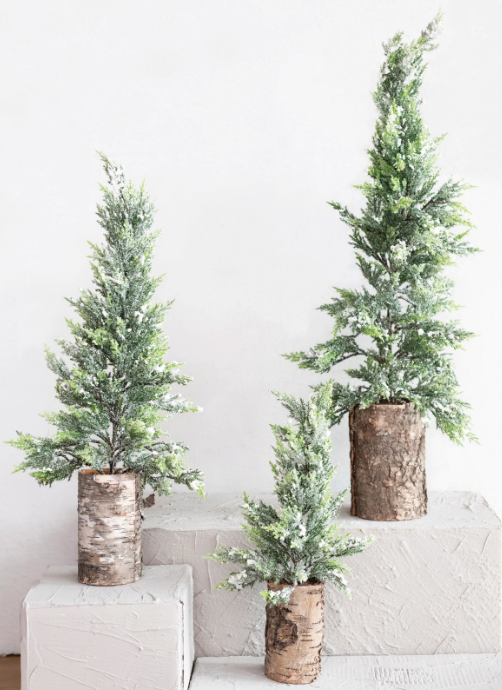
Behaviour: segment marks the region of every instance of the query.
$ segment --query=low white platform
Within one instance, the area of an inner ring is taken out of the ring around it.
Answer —
[[[317,681],[304,687],[314,690],[423,690],[502,690],[502,655],[468,655],[341,657],[322,657],[322,674]],[[266,678],[264,674],[264,659],[260,657],[228,657],[224,658],[201,658],[197,660],[189,690],[276,690],[282,685]],[[299,688],[303,686],[286,684],[281,687]]]
[[[187,690],[194,660],[192,617],[193,586],[191,568],[185,565],[144,568],[144,576],[134,584],[110,587],[93,587],[77,583],[77,567],[50,567],[42,580],[29,591],[22,605],[22,641],[21,646],[22,690],[82,690],[86,688],[100,690]]]
[[[502,554],[500,521],[481,496],[472,493],[450,492],[431,494],[428,516],[414,522],[371,522],[350,516],[348,503],[340,513],[341,529],[357,534],[375,534],[379,538],[364,553],[345,559],[353,572],[349,579],[352,592],[352,601],[331,587],[327,588],[325,616],[325,654],[343,655],[499,653],[502,646],[501,632],[500,571]],[[195,592],[194,613],[196,656],[214,657],[264,654],[264,599],[258,594],[263,585],[238,592],[217,591],[212,588],[230,572],[231,568],[202,558],[219,545],[246,546],[248,541],[241,527],[241,495],[213,494],[204,501],[194,494],[178,493],[147,510],[143,530],[143,561],[148,564],[187,563],[193,567]],[[263,496],[264,500],[271,501],[272,496]]]

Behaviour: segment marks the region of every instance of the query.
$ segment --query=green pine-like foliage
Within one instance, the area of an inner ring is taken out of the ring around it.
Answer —
[[[276,460],[271,465],[279,508],[251,498],[244,493],[243,513],[245,521],[243,527],[255,548],[246,549],[223,546],[206,558],[225,563],[235,563],[245,567],[238,572],[234,572],[218,587],[234,590],[253,585],[257,582],[270,580],[291,585],[280,592],[261,592],[267,602],[273,605],[287,603],[294,586],[308,581],[319,582],[331,582],[348,594],[349,590],[344,574],[350,570],[338,558],[362,552],[373,538],[358,538],[339,532],[339,525],[334,522],[347,492],[343,491],[334,497],[329,485],[336,470],[330,462],[331,445],[329,427],[329,417],[332,393],[332,381],[320,386],[307,401],[279,393],[274,393],[289,413],[291,423],[286,426],[271,425],[276,441],[274,451]]]
[[[355,357],[365,358],[361,365],[346,372],[360,384],[334,385],[331,421],[336,425],[348,411],[358,405],[363,408],[379,402],[395,403],[413,402],[427,424],[432,415],[438,427],[455,442],[475,438],[469,428],[468,404],[460,399],[451,354],[473,335],[459,326],[457,321],[444,319],[444,314],[458,308],[450,296],[453,282],[445,273],[445,268],[454,264],[454,258],[476,252],[465,240],[472,226],[459,199],[468,186],[452,179],[440,184],[436,150],[443,137],[432,138],[422,120],[420,89],[425,68],[424,53],[433,49],[441,18],[440,13],[415,42],[405,44],[400,32],[384,45],[385,59],[374,97],[379,114],[370,155],[369,182],[358,186],[366,199],[366,206],[359,217],[337,203],[331,204],[351,230],[350,239],[356,251],[357,263],[369,286],[359,290],[339,289],[332,302],[319,307],[334,319],[333,337],[307,351],[293,353],[285,356],[303,368],[322,373],[329,372],[335,365]]]
[[[202,491],[202,473],[185,465],[187,445],[164,438],[160,425],[168,415],[200,409],[171,390],[174,384],[186,385],[191,379],[180,373],[180,363],[165,360],[169,344],[161,329],[169,304],[153,303],[152,296],[161,279],[151,276],[153,248],[159,232],[150,232],[154,216],[154,207],[143,185],[138,189],[126,182],[122,168],[101,154],[110,187],[102,187],[104,200],[97,210],[98,220],[105,233],[104,246],[91,244],[91,264],[95,290],[83,290],[77,299],[68,299],[80,320],[67,320],[73,341],[57,340],[65,359],[46,349],[47,365],[57,375],[56,396],[67,409],[42,416],[58,429],[53,437],[39,437],[18,432],[18,438],[10,443],[25,453],[25,460],[15,469],[28,472],[42,485],[51,485],[55,480],[69,479],[76,470],[86,467],[102,472],[107,467],[111,472],[133,470],[140,474],[144,485],[148,484],[159,494],[169,493],[172,482]]]

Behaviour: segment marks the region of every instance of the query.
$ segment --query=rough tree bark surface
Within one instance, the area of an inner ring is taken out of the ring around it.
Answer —
[[[352,515],[368,520],[387,521],[400,521],[416,519],[427,514],[427,496],[425,462],[425,428],[412,402],[400,405],[376,404],[364,409],[357,407],[351,411],[349,420],[351,451],[351,471]]]
[[[277,682],[295,684],[308,684],[316,680],[321,670],[321,646],[323,638],[324,624],[324,583],[306,584],[299,585],[293,590],[288,604],[273,606],[267,604],[265,673],[267,677]],[[288,586],[269,582],[268,589],[275,592]]]
[[[78,473],[78,581],[84,584],[102,586],[111,586],[131,583],[137,581],[142,575],[141,542],[141,483],[140,476],[133,472],[109,475],[108,470],[102,475],[93,470],[83,470]]]

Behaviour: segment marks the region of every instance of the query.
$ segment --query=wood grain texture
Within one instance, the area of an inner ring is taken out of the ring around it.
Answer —
[[[321,670],[321,649],[324,627],[324,583],[306,584],[295,587],[287,605],[267,606],[265,676],[277,682],[293,684],[308,684],[316,680]],[[288,586],[269,582],[268,589],[276,592]]]
[[[351,453],[351,469],[352,515],[368,520],[383,521],[413,520],[427,515],[427,495],[425,461],[425,428],[419,414],[411,402],[401,405],[379,404],[363,409],[356,407],[351,412],[349,418]]]
[[[8,656],[6,657],[0,657],[0,690],[20,690],[21,686],[20,663],[20,656]]]
[[[93,470],[81,470],[78,475],[78,579],[80,583],[99,586],[110,586],[128,584],[136,581],[141,577],[142,569],[141,536],[141,483],[140,476],[133,472],[109,475],[107,469],[103,475]]]

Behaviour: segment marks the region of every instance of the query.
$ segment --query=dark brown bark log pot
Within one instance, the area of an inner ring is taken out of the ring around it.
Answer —
[[[295,587],[290,597],[289,603],[275,606],[267,605],[265,675],[276,682],[295,684],[308,684],[316,680],[321,670],[321,647],[324,629],[324,583],[306,583]],[[268,589],[272,591],[282,590],[289,585],[268,582]]]
[[[84,584],[102,586],[111,586],[131,583],[137,581],[142,575],[141,544],[141,480],[139,475],[132,471],[110,475],[107,469],[102,475],[94,470],[86,469],[78,472],[78,581]]]
[[[356,407],[350,412],[349,422],[351,451],[351,467],[352,515],[368,520],[385,521],[400,521],[416,519],[427,515],[427,496],[425,462],[425,429],[420,416],[412,403],[398,404],[376,404],[363,409]]]

